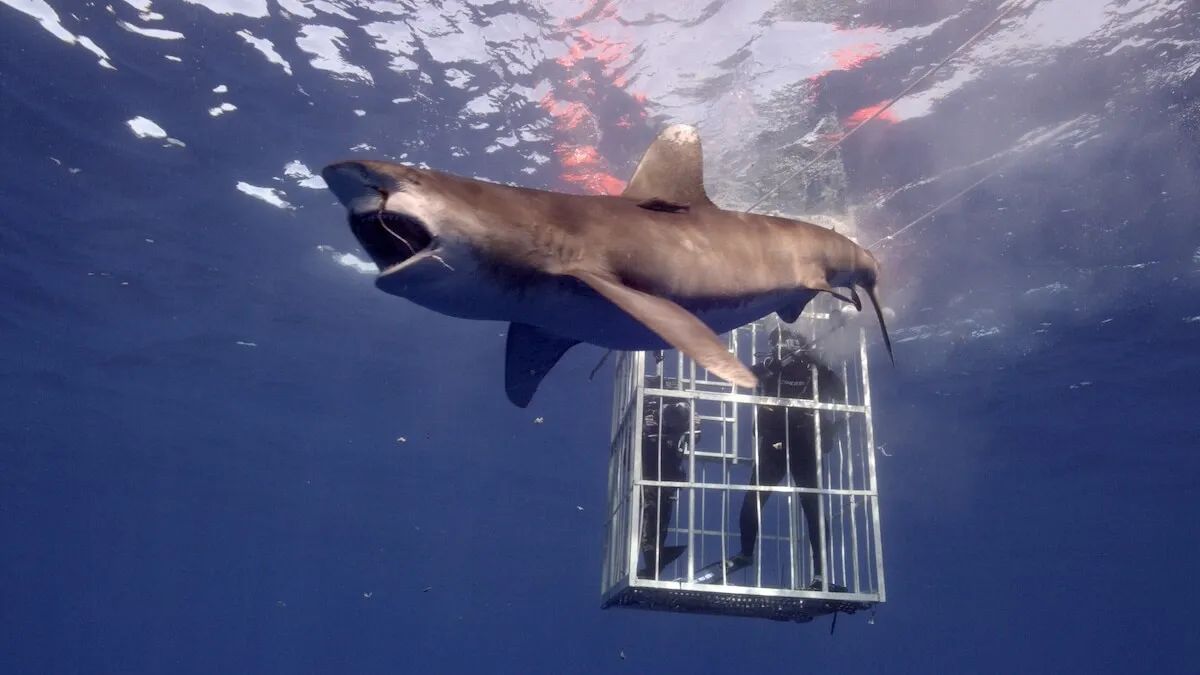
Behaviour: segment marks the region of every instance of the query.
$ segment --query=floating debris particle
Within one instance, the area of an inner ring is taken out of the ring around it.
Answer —
[[[407,440],[406,437],[401,436],[396,439],[398,443],[406,443]]]
[[[542,417],[536,417],[534,421],[535,424],[543,424],[544,422],[544,418]]]

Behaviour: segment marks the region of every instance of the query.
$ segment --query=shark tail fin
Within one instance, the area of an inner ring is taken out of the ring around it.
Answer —
[[[873,283],[869,285],[862,285],[875,310],[888,353],[893,366],[895,365],[893,350],[881,305],[878,299],[876,291],[876,285]]]

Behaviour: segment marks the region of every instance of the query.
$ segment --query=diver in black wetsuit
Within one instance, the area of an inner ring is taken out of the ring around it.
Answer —
[[[779,485],[789,471],[796,488],[817,488],[817,459],[815,449],[814,409],[758,405],[757,410],[759,441],[757,464],[752,468],[750,483],[759,486]],[[770,356],[750,369],[761,379],[758,395],[811,399],[813,379],[812,366],[816,367],[821,402],[843,402],[845,397],[844,383],[836,373],[817,359],[808,341],[798,332],[776,330],[769,335]],[[746,491],[739,518],[741,551],[724,563],[727,570],[735,571],[752,563],[759,532],[759,515],[772,493]],[[815,577],[811,588],[820,589],[823,570],[819,546],[819,494],[801,492],[798,496],[806,519]],[[827,453],[837,424],[829,412],[822,415],[822,454]],[[719,564],[705,568],[704,580],[719,581]],[[830,584],[830,590],[845,590]]]
[[[646,396],[644,404],[642,451],[643,478],[649,480],[686,481],[684,448],[688,440],[690,412],[687,400]],[[637,573],[641,577],[654,577],[686,550],[685,546],[664,546],[668,532],[668,526],[678,499],[678,488],[647,486],[642,489],[641,549],[643,556],[643,568]],[[646,387],[673,389],[678,385],[674,380],[649,375],[644,381]],[[700,438],[699,420],[696,420],[695,438]]]

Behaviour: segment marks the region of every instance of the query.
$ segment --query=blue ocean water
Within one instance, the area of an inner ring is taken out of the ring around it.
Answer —
[[[886,100],[996,16],[998,3],[848,3],[819,11],[783,3],[517,2],[412,4],[329,0],[82,3],[0,0],[0,210],[0,354],[0,673],[579,673],[760,670],[925,673],[1190,672],[1197,564],[1200,337],[1200,53],[1194,11],[1185,3],[1034,1],[932,81],[843,144],[847,190],[869,242],[894,232],[997,168],[994,176],[879,248],[893,281],[897,369],[872,351],[888,597],[871,625],[860,615],[805,625],[598,609],[612,371],[587,381],[600,349],[570,352],[527,411],[511,407],[502,395],[503,325],[447,319],[374,290],[334,198],[309,176],[328,160],[378,154],[490,179],[577,191],[574,157],[590,146],[621,180],[663,123],[699,123],[716,195],[774,188],[784,159],[818,113],[845,117]],[[554,126],[547,95],[573,111],[588,103],[588,129]],[[833,56],[863,42],[879,53],[849,66]],[[566,58],[600,42],[590,59]]]

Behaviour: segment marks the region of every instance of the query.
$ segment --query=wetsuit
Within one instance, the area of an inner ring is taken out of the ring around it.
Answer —
[[[757,463],[751,473],[751,485],[774,486],[780,484],[789,470],[796,487],[817,488],[817,459],[815,451],[814,409],[759,406],[757,412],[758,430],[760,438]],[[837,374],[803,350],[785,354],[782,360],[771,357],[751,368],[761,381],[760,395],[792,398],[811,399],[812,375],[811,365],[816,365],[821,402],[840,401],[844,399],[844,384]],[[741,557],[752,560],[759,532],[759,513],[773,493],[747,491],[740,513]],[[800,493],[799,498],[807,523],[815,575],[823,576],[823,569],[818,547],[819,527],[819,495],[814,493]],[[829,412],[822,415],[822,442],[826,453],[834,430],[834,420]]]
[[[686,480],[684,447],[687,441],[690,414],[688,404],[685,400],[647,396],[644,405],[642,449],[643,478],[649,480],[682,481]],[[678,499],[678,488],[647,486],[642,490],[642,516],[641,545],[645,568],[642,575],[653,576],[645,571],[656,568],[660,571],[681,554],[685,547],[664,547],[668,532],[668,526]],[[644,386],[669,389],[677,386],[670,380],[664,383],[657,377],[646,377]],[[698,419],[695,436],[699,437]],[[660,453],[659,436],[662,440]]]

